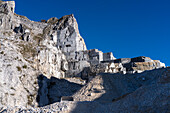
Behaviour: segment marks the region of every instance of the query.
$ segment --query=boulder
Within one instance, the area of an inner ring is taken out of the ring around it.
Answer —
[[[73,97],[69,96],[62,96],[61,99],[61,101],[74,101]]]

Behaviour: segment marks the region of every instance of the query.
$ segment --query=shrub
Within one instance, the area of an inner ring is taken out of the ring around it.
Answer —
[[[33,40],[35,40],[39,45],[40,41],[44,40],[43,39],[43,36],[45,35],[42,34],[37,34],[39,35],[35,35],[33,38]]]
[[[25,66],[21,66],[26,69],[27,67],[27,65],[23,65]]]
[[[16,67],[18,71],[21,71],[21,67],[18,66]]]
[[[36,82],[35,80],[34,84],[38,84],[37,80]]]
[[[33,57],[37,54],[37,51],[35,47],[30,43],[26,44],[25,45],[23,44],[19,44],[19,45],[21,48],[20,52],[21,52],[24,57],[30,57],[28,56]]]
[[[9,94],[13,96],[16,94],[11,93],[13,94]]]
[[[18,55],[16,58],[13,59],[16,60],[18,59]]]
[[[27,95],[28,105],[32,105],[34,97],[34,95]]]
[[[3,51],[1,52],[0,53],[3,54],[4,54],[4,51]]]
[[[7,67],[11,66],[11,64],[8,64]]]
[[[18,38],[21,40],[23,40],[23,38],[21,37]]]
[[[13,87],[10,88],[13,90],[15,90],[15,88]]]
[[[46,23],[47,21],[42,19],[41,22],[42,22]]]

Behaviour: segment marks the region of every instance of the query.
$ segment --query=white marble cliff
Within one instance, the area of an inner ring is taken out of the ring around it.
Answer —
[[[0,105],[11,106],[19,106],[32,107],[48,105],[54,101],[60,99],[61,96],[65,94],[60,92],[54,91],[59,87],[53,87],[57,82],[59,83],[58,79],[65,79],[69,78],[78,77],[88,83],[89,78],[94,77],[98,74],[103,73],[112,74],[116,73],[121,74],[130,74],[141,73],[147,70],[151,70],[156,69],[165,68],[165,64],[157,60],[152,60],[151,58],[143,56],[132,58],[121,58],[117,59],[114,57],[112,52],[104,53],[96,49],[88,50],[85,43],[84,39],[80,35],[77,22],[73,14],[64,16],[58,20],[56,17],[51,18],[47,21],[37,22],[29,20],[27,17],[19,15],[15,13],[15,1],[8,1],[4,2],[0,1],[0,88]],[[77,93],[81,97],[83,101],[84,95]],[[68,89],[69,93],[67,94],[71,94],[72,90]],[[75,84],[76,88],[80,88],[81,85],[76,86]],[[38,76],[43,75],[43,78]],[[66,85],[68,83],[65,81]]]

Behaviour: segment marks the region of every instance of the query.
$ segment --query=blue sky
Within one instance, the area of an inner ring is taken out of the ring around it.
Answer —
[[[146,56],[156,59],[160,60],[170,66],[170,13],[170,0],[16,0],[16,13],[18,14],[27,16],[30,20],[39,21],[42,19],[48,19],[52,17],[56,17],[59,18],[65,15],[74,14],[78,22],[80,32],[86,43],[88,49],[96,48],[105,52],[112,52],[116,58],[124,58],[140,56]]]

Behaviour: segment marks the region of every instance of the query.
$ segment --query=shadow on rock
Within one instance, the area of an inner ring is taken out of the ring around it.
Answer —
[[[42,74],[38,76],[38,82],[39,88],[37,97],[37,101],[39,105],[39,107],[40,107],[51,104],[56,102],[60,102],[62,96],[71,96],[76,92],[82,87],[82,85],[70,82],[64,79],[60,79],[53,77],[52,77],[49,79],[43,75]]]
[[[116,73],[118,74],[114,74],[102,73],[98,75],[101,76],[103,81],[103,85],[105,92],[104,94],[94,100],[94,101],[103,102],[114,102],[119,100],[123,98],[137,90],[139,88],[143,86],[146,86],[155,83],[159,82],[158,81],[166,70],[166,69],[162,68],[164,69],[156,69],[148,71],[142,72],[144,73],[128,74],[122,74]]]
[[[100,112],[130,112],[137,110],[137,112],[147,110],[147,106],[151,111],[161,111],[160,107],[155,109],[154,104],[163,108],[165,107],[164,111],[166,111],[168,107],[167,106],[169,105],[167,101],[168,96],[169,92],[166,90],[170,87],[165,83],[169,83],[169,80],[167,80],[169,76],[167,73],[170,72],[166,69],[162,68],[164,69],[157,69],[149,71],[146,71],[142,73],[132,74],[125,74],[127,75],[119,74],[114,74],[102,73],[93,78],[86,86],[87,87],[81,89],[86,92],[82,92],[88,94],[94,94],[92,95],[87,95],[90,96],[92,101],[85,102],[87,101],[79,102],[77,102],[76,107],[70,112],[77,113],[84,110],[86,111],[84,112],[91,112],[95,113]],[[160,100],[163,96],[161,97],[162,94],[166,95],[164,100],[159,101],[163,103],[156,102],[155,104],[156,99]],[[103,88],[97,87],[96,89],[97,84],[102,84]],[[102,91],[106,92],[97,97],[98,93],[102,92]],[[84,95],[79,94],[79,96],[83,96],[78,98],[82,99]],[[101,78],[102,83],[97,83],[99,82]],[[147,103],[153,103],[149,106],[148,106],[149,104]],[[138,104],[137,108],[133,109]],[[154,100],[151,98],[155,96]],[[146,107],[145,110],[141,108]],[[122,109],[127,111],[121,111],[121,109]],[[143,98],[140,97],[143,96]],[[165,103],[165,105],[162,104]],[[156,88],[155,90],[153,89]]]

